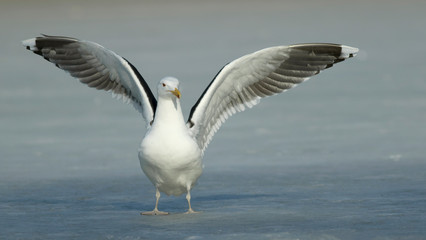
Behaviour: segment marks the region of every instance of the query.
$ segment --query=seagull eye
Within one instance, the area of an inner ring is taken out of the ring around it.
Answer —
[[[162,86],[165,87],[167,85],[164,83],[162,83]]]

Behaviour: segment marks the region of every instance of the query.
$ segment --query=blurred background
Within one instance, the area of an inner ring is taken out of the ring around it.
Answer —
[[[72,238],[89,239],[148,239],[154,238],[189,239],[340,239],[422,239],[426,233],[424,229],[426,202],[426,149],[426,67],[425,1],[403,1],[381,0],[365,1],[309,0],[287,1],[221,1],[46,1],[29,1],[0,1],[0,8],[0,193],[0,238],[11,239],[39,238],[44,239]],[[339,64],[284,94],[266,99],[253,109],[233,116],[222,127],[207,150],[204,160],[205,170],[193,192],[193,207],[204,212],[196,217],[177,214],[186,210],[184,198],[162,197],[160,207],[175,214],[165,218],[148,218],[139,216],[139,211],[152,209],[154,202],[154,189],[140,169],[136,151],[145,132],[143,119],[132,107],[114,99],[107,93],[90,89],[22,46],[21,41],[41,34],[68,36],[96,42],[126,58],[134,65],[154,90],[158,81],[165,76],[174,76],[181,80],[182,103],[185,117],[202,92],[223,65],[245,54],[270,46],[312,42],[339,43],[360,48],[358,56]]]

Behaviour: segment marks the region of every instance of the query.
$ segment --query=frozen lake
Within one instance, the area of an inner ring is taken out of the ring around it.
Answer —
[[[188,0],[170,3],[123,1],[33,1],[24,4],[16,1],[1,1],[0,6],[1,52],[0,61],[0,239],[352,239],[426,239],[426,123],[426,55],[424,26],[426,3],[419,1],[325,1],[289,3],[278,1],[214,1],[203,3]],[[152,88],[164,76],[171,75],[180,78],[183,98],[182,103],[186,115],[201,93],[222,66],[233,59],[265,47],[303,42],[336,42],[360,48],[359,55],[326,71],[287,93],[264,100],[255,108],[231,117],[216,135],[206,152],[204,173],[191,193],[193,208],[201,214],[184,215],[187,205],[184,197],[161,197],[160,210],[172,212],[169,216],[154,217],[140,216],[139,212],[153,209],[155,189],[141,171],[137,157],[137,149],[145,132],[143,120],[133,108],[111,98],[110,94],[90,89],[22,47],[19,41],[36,36],[40,33],[71,36],[97,42],[125,57],[136,66]]]

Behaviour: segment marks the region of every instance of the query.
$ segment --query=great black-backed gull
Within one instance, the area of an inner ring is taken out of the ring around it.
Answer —
[[[68,37],[45,35],[23,41],[24,46],[72,75],[90,87],[111,92],[115,95],[129,100],[145,119],[147,131],[142,141],[139,151],[140,164],[143,171],[156,188],[156,202],[153,211],[140,213],[146,215],[161,215],[169,213],[157,210],[160,192],[177,196],[185,193],[189,208],[187,213],[194,213],[190,201],[190,191],[202,173],[202,159],[206,148],[215,133],[229,116],[255,106],[262,98],[281,93],[291,88],[339,62],[356,55],[358,48],[335,44],[299,44],[266,48],[241,57],[224,66],[210,83],[193,107],[186,122],[181,111],[180,100],[179,81],[172,77],[163,78],[157,86],[157,100],[154,96],[145,80],[132,64],[124,58],[96,43]]]

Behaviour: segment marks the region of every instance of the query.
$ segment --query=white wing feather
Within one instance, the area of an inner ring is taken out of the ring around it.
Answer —
[[[74,77],[78,78],[81,82],[89,86],[100,90],[111,91],[114,97],[121,98],[126,102],[132,102],[134,106],[142,115],[147,123],[147,128],[154,117],[157,102],[150,89],[145,81],[133,65],[125,59],[96,43],[67,37],[51,36],[43,36],[26,40],[22,42],[26,48],[43,57],[47,60],[53,63],[58,67],[68,72]]]
[[[347,58],[355,56],[358,49],[342,45],[332,44],[299,44],[288,46],[280,46],[268,48],[246,55],[233,61],[225,66],[217,75],[206,89],[192,109],[188,120],[187,125],[191,134],[197,141],[200,148],[204,152],[215,133],[225,121],[229,117],[238,112],[244,111],[247,107],[250,108],[257,104],[262,98],[278,94],[285,91],[319,73],[320,71],[330,67],[334,64]]]

